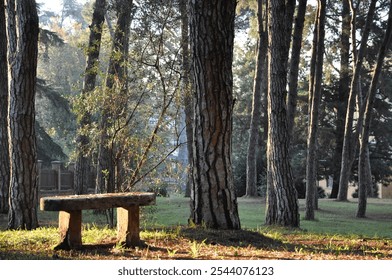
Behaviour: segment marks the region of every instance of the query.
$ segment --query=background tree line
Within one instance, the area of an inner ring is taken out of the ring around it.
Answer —
[[[388,23],[390,11],[390,1],[379,1],[375,3],[360,1],[297,1],[292,22],[290,55],[287,65],[288,77],[288,87],[286,100],[290,139],[290,159],[294,175],[294,182],[299,197],[309,198],[308,205],[317,210],[317,200],[312,198],[317,193],[314,186],[316,180],[333,178],[331,197],[347,201],[347,182],[358,182],[359,173],[358,166],[359,137],[362,129],[359,125],[370,93],[370,84],[376,85],[377,98],[373,99],[376,105],[369,107],[368,116],[372,115],[370,138],[365,135],[364,139],[370,139],[367,157],[371,168],[366,185],[366,195],[377,196],[377,183],[388,184],[390,177],[390,142],[380,135],[390,133],[390,111],[385,109],[390,106],[389,79],[390,75],[388,53],[384,53],[384,48],[390,48]],[[266,191],[267,171],[265,158],[259,157],[257,164],[257,180],[246,180],[245,171],[250,166],[245,164],[245,157],[253,156],[242,149],[242,153],[238,155],[237,170],[241,170],[237,178],[241,194],[251,195],[255,188],[248,183],[257,182],[257,191],[263,195]],[[255,31],[262,30],[250,46],[248,53],[241,50],[239,58],[257,61],[257,52],[260,48],[259,41],[266,40],[268,19],[253,7],[252,13],[265,25],[253,25]],[[351,113],[354,120],[351,125],[345,123],[349,97],[355,69],[361,78],[359,98],[352,98]],[[251,79],[258,76],[251,70],[258,68],[253,64],[248,64],[247,91],[243,91],[244,79],[239,79],[239,92],[251,92],[259,87],[256,83],[251,87]],[[268,129],[264,119],[257,129],[265,140],[257,145],[253,141],[253,146],[264,152],[267,146],[265,133]],[[262,110],[262,115],[267,116],[266,90],[264,90],[260,109],[249,106],[249,95],[246,100],[247,107],[253,110]],[[349,156],[344,156],[344,177],[341,176],[343,143],[345,138],[352,151]],[[249,109],[240,122],[248,124],[242,127],[247,128],[252,121]],[[362,48],[363,62],[358,68],[357,55]],[[245,129],[238,140],[239,145],[246,141]],[[291,6],[287,3],[286,12],[291,14]],[[378,77],[374,77],[377,69],[383,73]],[[245,1],[239,3],[248,8],[249,4]],[[343,177],[346,183],[338,183]],[[245,71],[239,66],[238,73]],[[268,4],[261,6],[268,10]],[[266,88],[267,78],[265,78],[264,89]],[[312,213],[309,218],[314,218]]]

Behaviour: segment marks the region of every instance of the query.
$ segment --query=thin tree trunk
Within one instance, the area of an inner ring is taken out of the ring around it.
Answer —
[[[86,65],[83,88],[82,94],[85,94],[94,90],[96,82],[97,71],[93,69],[98,69],[99,57],[102,34],[102,26],[104,22],[104,17],[106,9],[106,0],[96,0],[93,14],[92,23],[90,27],[90,33]],[[91,158],[88,154],[89,136],[79,133],[76,140],[77,146],[77,158],[75,166],[74,187],[75,194],[81,194],[87,191],[87,189],[90,183]],[[89,113],[84,113],[78,125],[80,129],[87,125],[91,122]]]
[[[246,197],[253,197],[257,196],[257,157],[260,151],[258,146],[261,129],[262,105],[262,97],[263,67],[265,63],[267,46],[267,39],[265,36],[263,25],[263,13],[262,4],[263,0],[258,0],[258,10],[257,14],[258,20],[258,31],[259,35],[258,40],[258,48],[257,53],[256,66],[253,89],[252,110],[247,154],[246,185]]]
[[[368,197],[377,197],[375,193],[375,188],[377,188],[376,182],[373,180],[373,176],[371,170],[371,166],[370,155],[369,144],[368,146],[365,158],[366,165],[365,165],[368,170],[367,176],[368,175],[366,186],[367,192]]]
[[[309,124],[307,144],[306,182],[306,204],[305,219],[310,220],[315,220],[314,210],[316,209],[315,201],[317,198],[317,164],[318,160],[317,153],[318,148],[317,145],[319,111],[322,87],[323,60],[324,48],[325,26],[326,0],[318,0],[318,8],[315,23],[315,34],[314,32],[315,39],[313,45],[314,51],[311,53],[316,57],[311,60],[315,62],[315,68],[314,77],[311,77],[312,81],[314,79],[313,87],[309,89]]]
[[[108,11],[106,11],[104,15],[105,20],[107,24],[110,36],[113,41],[114,37],[114,33],[115,35],[114,29],[112,25],[112,23],[108,14]]]
[[[266,223],[292,227],[299,227],[300,222],[299,217],[299,210],[296,190],[295,190],[289,156],[289,139],[287,123],[287,114],[285,105],[286,97],[287,71],[287,51],[286,49],[287,37],[291,35],[286,33],[286,9],[284,0],[269,0],[269,52],[269,72],[268,107],[268,131],[267,154],[267,176],[270,189],[267,194],[275,196],[267,198]]]
[[[39,31],[36,4],[34,0],[17,1],[15,19],[9,18],[9,24],[16,23],[16,32],[9,38],[11,47],[10,50],[16,46],[16,53],[11,57],[10,80],[10,98],[9,121],[10,149],[10,164],[11,168],[10,189],[10,206],[8,218],[8,228],[13,229],[33,229],[38,227],[37,211],[38,203],[38,186],[37,157],[35,127],[35,108],[34,104],[36,89],[36,78],[38,47],[38,35]],[[8,15],[12,17],[14,12],[14,6],[8,1]],[[19,37],[11,37],[17,34]]]
[[[0,82],[0,152],[0,174],[1,178],[0,185],[0,213],[8,213],[9,205],[8,201],[9,197],[10,175],[10,167],[8,129],[8,80],[7,48],[6,20],[5,15],[5,5],[4,1],[0,1]]]
[[[366,99],[366,106],[364,120],[364,126],[363,124],[360,140],[359,165],[358,174],[359,172],[359,200],[357,213],[357,217],[364,218],[366,215],[367,193],[369,188],[372,188],[372,182],[369,158],[369,142],[370,130],[372,115],[379,77],[381,73],[382,67],[388,48],[390,45],[392,34],[392,3],[391,1],[389,13],[388,23],[384,39],[380,48],[370,87]]]
[[[284,19],[285,27],[285,31],[286,37],[285,35],[286,46],[284,50],[282,50],[282,54],[287,58],[286,63],[286,69],[288,65],[288,59],[290,50],[290,46],[292,41],[292,33],[294,17],[296,4],[296,0],[285,0],[285,21]]]
[[[347,103],[349,94],[350,86],[349,59],[350,61],[350,6],[348,0],[342,0],[342,32],[340,38],[340,73],[338,97],[336,101],[336,106],[337,114],[336,118],[335,141],[336,145],[334,151],[332,163],[334,163],[332,168],[333,176],[333,183],[330,198],[337,198],[339,187],[339,181],[340,175],[344,133],[344,122],[347,109]]]
[[[187,0],[180,0],[179,4],[180,6],[181,22],[182,62],[182,87],[184,99],[185,128],[187,142],[186,144],[188,156],[188,164],[185,195],[186,197],[190,197],[190,193],[192,188],[193,179],[192,181],[192,165],[193,151],[192,147],[193,141],[193,106],[193,99],[191,89],[190,78],[189,76],[190,67],[189,40],[189,22],[187,8]]]
[[[129,46],[129,37],[131,20],[132,0],[119,0],[115,2],[115,8],[117,15],[117,22],[114,35],[112,48],[106,78],[105,90],[107,94],[116,94],[117,102],[121,102],[122,96],[126,94],[127,88],[127,61]],[[116,176],[121,176],[121,168],[122,164],[116,154],[117,153],[115,136],[109,134],[110,128],[113,124],[112,121],[118,118],[119,112],[108,109],[113,101],[108,98],[104,102],[101,113],[99,127],[101,135],[98,150],[97,172],[96,183],[96,192],[101,193],[105,192],[112,193],[119,189],[122,178]],[[110,228],[114,226],[114,213],[113,209],[108,209],[106,213]],[[121,54],[119,58],[117,54]]]
[[[109,63],[106,79],[106,85],[105,90],[109,91],[113,91],[115,87],[121,87],[119,91],[122,95],[127,88],[127,78],[126,61],[128,54],[128,49],[129,37],[131,18],[132,0],[122,0],[117,2],[116,7],[118,18],[112,48],[112,54]],[[115,140],[108,134],[109,128],[111,124],[109,120],[111,118],[116,118],[116,116],[110,116],[115,112],[109,112],[106,107],[110,105],[105,103],[101,115],[100,125],[101,137],[99,145],[98,163],[97,170],[97,181],[96,186],[99,193],[106,191],[107,192],[115,192],[116,187],[115,166]],[[122,54],[120,58],[117,57],[117,52]]]
[[[315,182],[313,182],[316,173],[315,169],[316,143],[317,139],[315,137],[316,133],[317,125],[315,127],[314,119],[315,115],[312,115],[314,105],[316,76],[316,72],[318,49],[319,22],[318,18],[320,14],[320,4],[318,4],[317,12],[315,17],[313,35],[312,48],[310,64],[309,82],[308,97],[308,117],[309,121],[308,128],[307,147],[306,170],[306,204],[305,219],[310,220],[314,220],[314,202],[315,192],[314,188]],[[318,117],[318,110],[316,114]]]
[[[231,154],[232,119],[233,103],[233,81],[232,70],[234,35],[234,25],[236,0],[217,0],[215,1],[190,1],[190,32],[192,56],[192,69],[195,100],[193,171],[193,188],[191,194],[191,215],[190,220],[199,225],[203,224],[209,228],[232,229],[239,229],[240,225],[236,195],[234,189]]]
[[[306,11],[307,5],[307,0],[300,0],[298,6],[297,15],[295,19],[295,24],[293,38],[292,43],[290,64],[289,75],[289,86],[287,104],[288,125],[290,138],[291,140],[295,121],[294,123],[297,104],[298,90],[298,81],[300,58],[302,43],[303,31]]]
[[[362,36],[360,48],[358,52],[351,84],[350,92],[348,102],[348,107],[346,115],[343,146],[342,153],[341,168],[339,184],[338,201],[346,201],[347,199],[348,186],[351,170],[358,144],[358,128],[354,134],[353,131],[353,123],[356,99],[358,92],[358,85],[367,43],[375,10],[377,0],[372,0],[370,4]],[[360,121],[357,122],[361,125]]]
[[[358,181],[359,185],[358,190],[358,206],[357,210],[356,217],[365,219],[366,215],[368,191],[367,187],[372,185],[371,169],[369,157],[369,149],[366,147],[368,144],[366,139],[361,139],[360,142],[359,163],[358,164]]]

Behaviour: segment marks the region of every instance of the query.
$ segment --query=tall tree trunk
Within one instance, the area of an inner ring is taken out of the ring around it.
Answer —
[[[192,179],[192,165],[193,151],[192,147],[193,143],[193,99],[191,88],[189,73],[190,69],[189,39],[189,21],[188,17],[187,4],[188,0],[180,0],[179,5],[180,5],[181,21],[181,28],[182,70],[182,86],[184,102],[185,128],[187,142],[186,146],[188,155],[188,166],[186,182],[186,187],[185,196],[190,198],[190,194],[192,187],[193,180]]]
[[[0,185],[0,213],[8,213],[9,205],[8,201],[9,197],[10,171],[10,167],[8,129],[8,75],[7,52],[7,38],[6,29],[5,6],[4,1],[0,1],[0,81],[1,79],[0,86],[0,174],[1,178]]]
[[[16,45],[16,51],[11,58],[10,79],[9,87],[10,95],[9,123],[10,147],[10,164],[11,168],[10,195],[10,203],[8,227],[11,229],[33,229],[38,227],[37,211],[38,203],[37,159],[35,125],[35,108],[34,104],[36,89],[36,78],[38,47],[38,35],[39,31],[36,4],[34,0],[26,0],[22,1],[17,1],[15,10],[11,10],[15,7],[8,1],[8,12],[10,24],[16,23],[16,28],[17,32],[9,37],[11,51]],[[16,18],[11,18],[16,10]],[[19,37],[12,37],[17,34]]]
[[[307,4],[307,0],[300,0],[298,6],[297,15],[295,19],[295,24],[292,43],[290,64],[289,75],[289,86],[287,102],[287,107],[288,123],[289,133],[290,139],[293,132],[296,108],[297,107],[298,87],[298,81],[300,58],[302,43],[303,32],[306,10]]]
[[[87,57],[84,81],[82,94],[85,94],[94,90],[96,82],[97,71],[94,69],[98,69],[100,48],[101,46],[102,30],[102,26],[104,22],[104,17],[106,9],[106,0],[96,0],[93,14],[92,23],[90,27],[90,33]],[[74,187],[75,194],[81,194],[87,191],[87,189],[90,183],[90,170],[91,158],[88,154],[89,137],[80,132],[77,137],[76,141],[77,145],[77,158],[75,166]],[[84,113],[78,125],[80,129],[89,124],[91,116],[88,113]]]
[[[259,140],[261,129],[262,105],[262,96],[263,68],[265,63],[267,46],[267,40],[263,26],[263,10],[262,8],[263,0],[258,0],[258,10],[257,14],[258,22],[258,34],[259,32],[257,54],[255,75],[254,78],[253,90],[252,109],[247,155],[246,184],[246,197],[253,197],[257,196],[257,157],[260,151],[258,143],[262,143]]]
[[[266,204],[265,217],[266,215],[265,223],[270,225],[275,223],[277,214],[277,201],[274,187],[272,184],[271,172],[267,171],[266,175],[267,179],[267,185]],[[267,82],[263,84],[263,90],[265,93],[266,107],[265,105],[264,113],[266,117],[264,125],[264,130],[268,133],[264,133],[264,140],[268,147],[269,129],[269,85],[269,80],[270,72],[269,74],[270,62],[270,57],[267,51],[266,63],[264,77]],[[269,7],[270,1],[266,1],[266,9],[267,13],[266,20],[266,35],[268,39],[268,43],[269,45],[269,40],[270,26],[269,22],[270,18],[268,14],[270,9]],[[268,158],[267,160],[267,170],[268,168]]]
[[[372,187],[373,180],[372,179],[370,160],[369,154],[368,143],[368,139],[361,138],[360,141],[359,162],[358,163],[358,181],[359,185],[358,190],[358,206],[357,210],[356,217],[361,218],[365,218],[366,216],[367,201],[368,193],[368,187]],[[361,134],[368,133],[364,129]]]
[[[286,45],[284,52],[282,49],[282,55],[283,53],[285,58],[286,56],[286,69],[288,65],[288,59],[290,50],[290,46],[292,41],[292,33],[294,17],[296,6],[296,0],[285,0],[285,15],[286,17],[284,21],[285,25],[285,33],[287,36],[285,37]]]
[[[305,219],[310,220],[314,220],[315,201],[317,198],[317,162],[318,164],[317,149],[318,124],[319,116],[319,107],[321,96],[322,87],[323,61],[324,49],[325,27],[326,0],[318,0],[318,7],[315,22],[315,30],[314,35],[312,56],[314,56],[311,61],[315,63],[314,70],[314,77],[310,77],[310,81],[314,79],[314,82],[309,84],[314,86],[309,88],[309,123],[308,128],[307,151],[306,174],[306,204]]]
[[[273,193],[275,197],[271,198],[269,197],[267,201],[266,218],[266,223],[294,227],[299,227],[300,222],[299,217],[299,210],[296,190],[294,186],[293,178],[289,156],[289,133],[287,125],[287,115],[285,103],[286,99],[287,69],[287,52],[286,48],[287,36],[291,35],[286,33],[286,8],[284,0],[270,0],[268,9],[269,23],[269,77],[268,100],[268,130],[267,153],[267,177],[270,190],[267,194]]]
[[[375,13],[376,0],[372,0],[370,4],[363,32],[362,33],[361,44],[356,58],[353,76],[351,81],[351,85],[346,116],[345,125],[343,146],[342,153],[341,168],[339,184],[338,201],[346,201],[347,199],[348,185],[352,166],[356,153],[358,142],[358,135],[359,131],[357,128],[356,132],[353,132],[353,123],[356,100],[358,93],[358,85],[367,43],[373,19],[374,11]],[[362,117],[360,111],[359,118]],[[360,120],[358,125],[362,125]],[[353,29],[352,32],[356,32]]]
[[[240,229],[237,201],[234,188],[231,155],[232,117],[233,105],[233,79],[232,70],[234,35],[234,25],[236,0],[215,0],[213,1],[190,1],[190,33],[192,56],[192,70],[195,101],[194,135],[193,156],[193,188],[191,194],[191,215],[190,220],[197,224],[204,224],[208,227],[224,229]]]
[[[131,18],[132,0],[120,0],[116,2],[117,22],[113,42],[112,51],[107,72],[106,81],[106,86],[105,90],[109,91],[113,91],[115,87],[120,87],[119,94],[123,94],[127,89],[127,71],[126,62],[128,54],[128,48],[130,28]],[[97,170],[97,182],[96,186],[99,193],[106,191],[107,192],[115,192],[117,180],[115,176],[115,139],[112,139],[108,132],[111,124],[109,120],[118,117],[110,115],[115,112],[109,112],[107,108],[111,106],[105,102],[102,110],[100,124],[101,137],[99,145],[98,163]],[[120,53],[121,57],[118,57],[118,53]]]
[[[359,163],[359,171],[358,169],[359,177],[359,200],[357,213],[357,217],[364,218],[366,214],[367,194],[369,188],[372,188],[372,182],[369,158],[369,150],[368,146],[369,140],[372,115],[379,77],[381,73],[382,67],[388,48],[390,45],[392,34],[392,3],[391,1],[387,27],[385,35],[379,51],[377,61],[373,72],[371,84],[366,99],[366,104],[364,120],[364,124],[362,128],[360,140]]]
[[[337,114],[336,118],[335,141],[336,145],[334,151],[332,163],[334,163],[332,168],[333,176],[333,183],[330,198],[337,198],[339,187],[339,180],[340,176],[342,152],[344,135],[344,122],[347,109],[347,103],[349,94],[350,86],[349,59],[350,61],[350,8],[348,0],[342,0],[342,20],[340,42],[340,69],[339,90],[336,105]]]

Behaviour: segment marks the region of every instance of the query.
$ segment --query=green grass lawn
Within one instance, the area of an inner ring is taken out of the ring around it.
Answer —
[[[392,200],[370,199],[368,200],[367,218],[361,219],[355,217],[357,207],[357,203],[353,200],[349,202],[340,202],[327,199],[319,200],[319,210],[316,211],[316,221],[308,221],[301,218],[301,223],[300,228],[305,231],[311,233],[334,235],[357,235],[370,238],[378,237],[381,238],[392,238]],[[189,217],[189,199],[178,195],[173,195],[167,198],[158,197],[156,205],[142,208],[142,212],[141,227],[147,229],[169,227],[180,225],[186,225]],[[254,199],[238,198],[238,204],[242,229],[258,230],[269,229],[264,225],[265,215],[265,203],[263,198]],[[107,224],[107,220],[104,214],[95,214],[91,211],[83,211],[83,223],[87,226],[95,225],[102,226]],[[57,226],[58,218],[57,212],[47,212],[39,211],[39,220],[41,226]],[[0,215],[0,230],[6,229],[7,215]],[[300,215],[304,218],[304,200],[300,200]]]
[[[316,211],[316,221],[307,221],[302,218],[300,228],[310,233],[324,234],[333,235],[337,234],[342,235],[357,235],[370,238],[376,237],[387,238],[392,238],[392,200],[369,199],[367,214],[367,218],[361,219],[355,217],[357,208],[357,204],[354,200],[349,202],[340,202],[328,199],[319,200],[319,210]],[[149,221],[153,221],[153,223],[146,223],[146,227],[156,226],[160,227],[165,226],[186,225],[189,214],[189,200],[179,196],[175,196],[168,198],[158,198],[152,220],[150,215]],[[265,203],[263,199],[251,199],[239,198],[238,201],[242,229],[257,229],[261,230],[266,227],[264,226],[265,216]],[[305,201],[300,199],[300,215],[304,218]]]
[[[356,218],[357,203],[355,201],[349,202],[342,202],[326,200],[321,200],[319,207],[321,209],[316,212],[316,221],[311,221],[301,220],[301,228],[305,229],[311,232],[323,234],[357,235],[369,238],[392,238],[392,200],[387,200],[369,199],[367,213],[367,218]],[[303,217],[305,211],[301,211]]]

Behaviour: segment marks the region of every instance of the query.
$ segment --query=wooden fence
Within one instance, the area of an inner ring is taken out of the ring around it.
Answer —
[[[38,161],[39,175],[39,187],[40,193],[63,194],[74,194],[74,163],[69,163],[66,168],[63,163],[59,161],[54,161],[51,163],[51,167],[43,167],[42,161]],[[392,199],[392,183],[387,186],[379,185],[379,197],[381,198]],[[94,172],[95,171],[91,170],[90,179],[91,183],[86,193],[94,193]],[[319,186],[323,187],[322,182]]]
[[[39,179],[39,189],[40,193],[66,194],[74,194],[74,164],[70,163],[66,168],[63,163],[59,161],[52,161],[50,167],[43,167],[42,161],[38,161]],[[91,186],[89,187],[88,192],[94,192],[94,185],[91,181]],[[93,177],[93,172],[91,172],[91,177]]]

